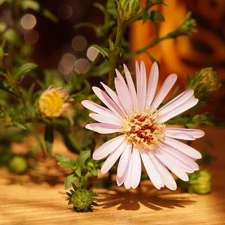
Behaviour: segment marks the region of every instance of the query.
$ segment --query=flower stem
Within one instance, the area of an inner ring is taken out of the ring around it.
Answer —
[[[115,74],[115,70],[119,55],[121,53],[120,50],[121,45],[124,34],[126,29],[126,25],[125,21],[122,21],[119,17],[117,22],[118,26],[118,28],[115,41],[112,57],[110,57],[111,63],[110,61],[110,66],[108,80],[108,86],[112,86],[113,82],[114,74]]]

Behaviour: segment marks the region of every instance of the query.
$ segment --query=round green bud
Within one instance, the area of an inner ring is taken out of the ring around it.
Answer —
[[[15,156],[10,160],[9,165],[9,169],[13,172],[20,174],[24,173],[26,172],[28,168],[28,164],[26,158],[22,156]]]

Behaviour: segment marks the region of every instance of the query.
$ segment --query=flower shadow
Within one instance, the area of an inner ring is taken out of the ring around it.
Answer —
[[[146,185],[132,191],[121,188],[114,188],[107,192],[108,193],[99,192],[99,196],[98,203],[102,208],[111,208],[115,207],[119,210],[125,210],[134,211],[139,210],[142,206],[156,211],[162,210],[165,208],[169,209],[182,208],[186,207],[188,205],[196,203],[192,200],[190,194],[183,193],[179,193],[179,191],[173,192],[169,190],[164,189],[162,190],[158,190],[154,189],[154,187],[150,185]]]

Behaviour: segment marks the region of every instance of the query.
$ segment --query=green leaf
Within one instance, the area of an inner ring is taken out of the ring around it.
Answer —
[[[65,189],[71,188],[70,187],[73,182],[74,184],[75,179],[76,181],[76,177],[73,173],[69,175],[65,178],[64,185]]]
[[[150,11],[149,18],[151,20],[156,20],[164,22],[165,20],[164,16],[158,11]]]
[[[13,121],[13,125],[24,130],[26,130],[26,127],[24,125],[17,121]]]
[[[102,46],[96,45],[91,45],[94,47],[98,50],[99,50],[99,51],[102,55],[104,58],[109,56],[108,53],[108,51],[104,48],[100,47]]]
[[[82,151],[78,157],[77,159],[77,163],[79,164],[81,168],[85,167],[85,163],[90,156],[91,155],[91,151],[89,150],[84,150],[86,151]]]
[[[52,154],[52,148],[54,137],[54,128],[51,124],[47,124],[45,128],[44,141],[45,139],[46,152],[49,153],[47,154],[51,156]]]
[[[15,71],[15,75],[14,77],[17,82],[23,75],[36,68],[37,68],[37,65],[33,63],[26,63],[24,64]]]

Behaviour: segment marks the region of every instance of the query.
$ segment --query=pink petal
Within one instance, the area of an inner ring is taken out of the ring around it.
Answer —
[[[185,181],[188,181],[188,176],[182,168],[183,167],[180,167],[177,163],[177,162],[176,158],[175,158],[166,152],[164,151],[159,151],[161,152],[154,155],[167,167],[167,168],[173,172],[176,176]]]
[[[198,165],[197,164],[193,159],[178,151],[177,150],[167,146],[161,146],[161,149],[172,157],[173,157],[174,163],[175,163],[184,171],[188,173],[191,173],[198,169]]]
[[[103,144],[94,151],[93,155],[93,159],[95,160],[99,160],[105,158],[107,156],[116,149],[125,141],[126,141],[125,137],[122,135],[116,137],[112,139],[111,139]]]
[[[111,110],[116,113],[121,115],[122,113],[121,109],[117,106],[115,102],[104,92],[101,89],[97,87],[94,87],[92,88],[94,92],[101,101]]]
[[[142,60],[140,67],[140,71],[137,70],[136,76],[137,88],[137,94],[139,110],[141,111],[145,110],[146,106],[146,75],[146,71],[145,66],[143,61]],[[136,63],[136,68],[137,66],[137,61]]]
[[[172,190],[176,190],[177,186],[176,183],[174,179],[168,170],[164,165],[164,164],[159,161],[154,155],[153,153],[151,156],[152,160],[155,165],[155,166],[161,175],[162,178],[165,185],[166,186],[170,189]]]
[[[166,128],[165,133],[167,137],[178,139],[189,140],[195,140],[196,138],[200,138],[204,136],[204,131],[198,129],[194,129],[178,128]]]
[[[131,155],[131,150],[132,146],[131,145],[126,143],[125,149],[124,149],[123,153],[122,153],[118,164],[117,171],[117,175],[118,177],[122,177],[126,171],[125,171],[127,168],[130,161]]]
[[[177,96],[166,104],[161,108],[160,109],[159,111],[161,115],[163,115],[167,113],[177,107],[186,102],[191,98],[193,97],[194,91],[192,90],[188,90],[184,92]]]
[[[101,81],[101,83],[105,90],[112,99],[116,104],[120,110],[121,111],[120,114],[122,116],[122,118],[125,113],[124,109],[120,102],[117,94],[109,87],[103,83]]]
[[[124,107],[126,114],[128,114],[133,111],[133,104],[131,98],[130,93],[126,84],[123,78],[119,72],[119,71],[116,70],[117,74],[117,77],[115,79],[115,86],[118,96],[120,102],[123,107]]]
[[[114,114],[109,115],[111,114],[100,114],[90,113],[89,116],[95,120],[102,123],[116,125],[121,127],[122,130],[123,124],[124,122],[119,118],[113,115]]]
[[[146,99],[146,106],[150,106],[152,102],[155,95],[156,90],[158,82],[159,72],[158,66],[156,62],[154,62],[151,68],[150,75],[148,82],[147,92]]]
[[[152,106],[152,109],[157,109],[158,107],[162,102],[173,86],[177,79],[177,75],[176,74],[172,74],[168,76],[164,82],[153,102],[151,106]]]
[[[148,155],[153,154],[143,150],[139,153],[141,153],[141,157],[145,168],[148,175],[154,186],[158,189],[159,189],[164,186],[164,183],[161,177],[161,175],[157,169],[150,156]]]
[[[92,111],[96,113],[103,114],[113,113],[108,109],[91,101],[87,100],[83,100],[81,103],[83,106]]]
[[[98,133],[103,134],[108,134],[113,133],[120,132],[124,131],[122,130],[124,129],[119,126],[111,124],[99,123],[90,123],[92,124],[88,124],[84,127],[87,129],[92,130]]]
[[[198,99],[194,98],[190,100],[189,100],[186,102],[180,105],[173,109],[169,112],[164,114],[165,115],[161,115],[157,120],[157,122],[163,123],[176,116],[191,108],[197,104],[198,103]]]
[[[130,189],[131,187],[131,183],[132,169],[133,164],[132,157],[131,158],[131,159],[129,163],[129,165],[127,169],[127,175],[124,181],[124,185],[126,189]]]
[[[119,145],[117,149],[116,149],[112,152],[110,154],[104,163],[101,169],[101,173],[104,174],[108,172],[118,159],[119,158],[121,154],[124,149],[125,148],[121,148]]]
[[[134,148],[132,154],[131,159],[132,157],[132,161],[131,176],[131,186],[133,189],[137,187],[139,185],[141,177],[141,162],[140,155],[138,149]]]
[[[199,159],[203,156],[198,151],[191,147],[186,144],[185,144],[181,142],[168,137],[165,137],[164,141],[161,143],[165,143],[164,142],[168,145],[176,149],[190,157],[194,158],[195,159]]]
[[[181,152],[178,150],[177,149],[165,144],[164,143],[161,147],[163,150],[177,158],[183,165],[183,168],[184,166],[186,172],[194,172],[194,171],[199,169],[199,168],[198,164],[193,160],[196,160],[192,158],[182,152]]]
[[[133,110],[137,109],[138,107],[137,93],[136,92],[133,80],[132,79],[131,75],[126,65],[124,63],[124,70],[127,83],[131,98],[133,103],[133,108],[134,106]]]

